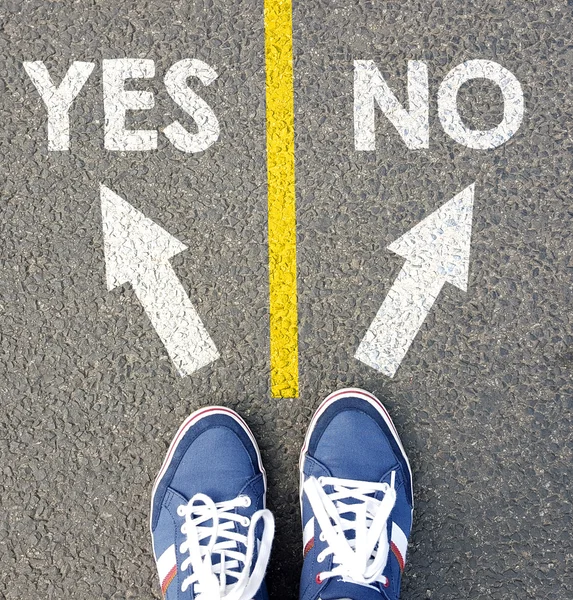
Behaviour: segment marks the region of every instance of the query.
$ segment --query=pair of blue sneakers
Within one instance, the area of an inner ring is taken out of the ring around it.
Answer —
[[[407,541],[411,530],[413,501],[411,468],[389,413],[374,395],[359,389],[343,389],[328,396],[314,415],[301,453],[300,482],[304,558],[300,589],[300,600],[398,600],[406,556]],[[224,407],[212,407],[197,411],[184,422],[172,442],[152,490],[151,527],[154,554],[165,600],[268,600],[264,578],[274,534],[273,514],[265,507],[266,477],[257,443],[247,425],[237,413]]]

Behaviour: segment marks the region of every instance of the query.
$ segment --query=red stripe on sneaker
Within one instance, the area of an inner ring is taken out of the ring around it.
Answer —
[[[177,566],[174,566],[169,572],[163,581],[161,587],[163,596],[164,594],[164,597],[169,586],[172,582],[176,575],[177,571]]]
[[[401,572],[402,571],[403,571],[405,566],[405,562],[403,557],[399,549],[395,543],[391,541],[391,548],[399,564]]]
[[[305,546],[303,553],[303,558],[306,558],[307,555],[314,546],[315,539],[316,538],[312,537]]]

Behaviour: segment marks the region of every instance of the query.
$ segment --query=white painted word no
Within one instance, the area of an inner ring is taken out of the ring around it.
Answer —
[[[489,60],[471,60],[457,66],[449,72],[440,85],[437,98],[439,120],[445,132],[458,143],[473,149],[493,149],[508,141],[519,129],[524,113],[524,98],[520,83],[512,73],[497,63]],[[375,121],[375,104],[379,107],[396,129],[409,149],[429,148],[429,113],[428,70],[424,61],[408,61],[408,88],[409,110],[405,109],[397,99],[372,60],[355,60],[354,65],[354,129],[356,150],[371,151],[376,150]],[[494,128],[487,130],[474,130],[464,124],[457,109],[457,96],[462,84],[473,79],[486,79],[495,83],[501,90],[504,102],[504,113],[502,121]]]

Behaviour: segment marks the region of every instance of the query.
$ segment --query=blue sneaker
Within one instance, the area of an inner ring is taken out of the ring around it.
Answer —
[[[170,600],[268,600],[264,578],[274,534],[274,520],[270,511],[265,508],[266,478],[257,444],[246,423],[232,410],[221,407],[210,407],[195,412],[183,423],[171,444],[154,486],[151,503],[151,530],[154,554],[164,599]]]
[[[300,593],[300,600],[383,600],[399,599],[401,578],[405,563],[408,538],[411,530],[413,505],[412,476],[408,460],[391,418],[379,400],[371,394],[359,389],[342,389],[328,396],[316,412],[309,428],[301,455],[301,502],[304,556]]]

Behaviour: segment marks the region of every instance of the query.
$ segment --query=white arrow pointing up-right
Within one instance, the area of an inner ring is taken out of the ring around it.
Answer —
[[[442,206],[390,245],[388,249],[405,258],[406,262],[359,346],[355,355],[357,359],[390,377],[394,375],[446,281],[466,292],[468,280],[474,191],[475,184],[472,184]]]

